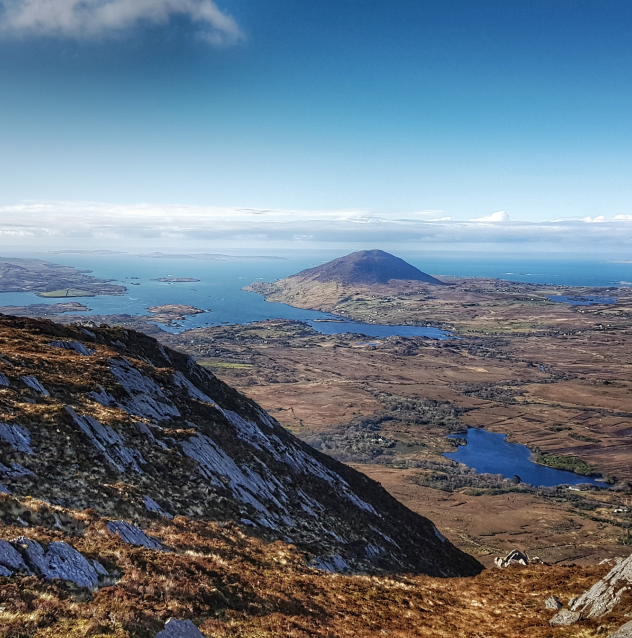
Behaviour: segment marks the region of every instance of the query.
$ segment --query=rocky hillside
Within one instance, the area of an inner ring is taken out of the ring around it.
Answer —
[[[378,484],[306,446],[287,433],[260,408],[179,353],[166,349],[148,336],[122,329],[66,327],[43,321],[0,316],[0,638],[224,638],[418,636],[514,638],[605,634],[623,625],[631,607],[629,562],[586,568],[518,564],[479,573],[481,565],[446,542],[433,524],[396,503]]]
[[[431,522],[409,511],[369,478],[319,453],[290,435],[259,407],[183,355],[166,349],[151,337],[119,329],[93,329],[64,327],[45,321],[1,317],[0,322],[0,482],[2,491],[16,496],[38,498],[71,510],[89,509],[111,521],[110,527],[120,534],[128,523],[146,529],[156,514],[166,517],[185,516],[196,520],[233,522],[267,540],[280,540],[297,545],[314,567],[334,572],[398,570],[442,576],[473,575],[482,569],[477,562],[448,543]]]

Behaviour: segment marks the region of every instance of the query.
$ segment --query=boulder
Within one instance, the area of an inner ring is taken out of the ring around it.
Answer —
[[[162,550],[162,545],[158,540],[145,534],[141,529],[131,524],[124,521],[112,521],[106,524],[109,531],[117,535],[125,542],[132,545],[145,547],[149,549]]]
[[[611,634],[609,634],[607,638],[632,638],[632,621],[630,621]]]
[[[9,576],[12,572],[21,571],[31,574],[20,553],[6,540],[0,540],[0,565],[7,571],[9,571]]]
[[[199,630],[190,620],[183,621],[172,618],[165,625],[165,629],[156,634],[155,638],[206,638]]]
[[[93,589],[97,587],[99,576],[93,565],[79,552],[70,545],[64,542],[51,542],[46,550],[36,541],[20,536],[11,543],[21,550],[28,564],[32,566],[36,572],[47,579],[59,579],[73,582],[78,586]]]
[[[573,624],[577,622],[582,619],[582,614],[579,612],[575,612],[567,610],[560,610],[548,623],[552,626],[568,626]]]
[[[503,568],[508,566],[512,564],[519,564],[525,566],[529,564],[529,560],[526,554],[517,549],[513,549],[505,558],[497,557],[494,561],[497,566]]]
[[[545,603],[545,607],[548,609],[558,610],[562,608],[563,605],[560,602],[555,596],[552,596],[546,600]]]

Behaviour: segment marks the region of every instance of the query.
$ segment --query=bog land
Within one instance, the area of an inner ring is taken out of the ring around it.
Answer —
[[[422,338],[369,339],[359,334],[322,335],[303,322],[275,320],[246,325],[203,328],[161,337],[166,343],[193,355],[198,361],[260,403],[286,427],[313,446],[353,466],[377,480],[406,505],[433,518],[452,541],[484,561],[517,545],[551,562],[568,561],[591,563],[626,550],[620,545],[629,543],[632,470],[632,409],[630,367],[632,352],[632,296],[628,289],[595,289],[546,286],[471,278],[446,280],[447,287],[400,281],[366,286],[350,286],[333,282],[301,290],[283,290],[283,284],[255,284],[250,289],[265,293],[268,299],[329,311],[353,321],[397,325],[431,325],[452,331],[456,338],[441,341]],[[442,456],[461,442],[447,436],[466,432],[469,426],[507,434],[508,440],[530,446],[538,463],[586,473],[597,471],[612,485],[610,489],[539,488],[476,473]],[[554,295],[589,298],[615,297],[617,303],[578,305],[548,301]]]

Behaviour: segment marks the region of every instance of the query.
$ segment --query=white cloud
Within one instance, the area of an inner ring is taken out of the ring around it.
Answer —
[[[214,45],[229,45],[241,40],[243,36],[234,19],[220,10],[212,0],[0,0],[0,27],[5,33],[26,34],[83,39],[98,36],[119,35],[140,24],[165,25],[173,16],[186,16],[198,27],[201,36]]]
[[[493,223],[505,222],[510,220],[509,215],[504,211],[499,211],[483,217],[468,220],[472,222]]]
[[[323,247],[344,245],[350,247],[423,245],[439,247],[491,246],[525,250],[530,247],[548,251],[552,245],[561,250],[609,250],[618,246],[626,255],[632,247],[632,235],[623,231],[629,220],[607,220],[603,223],[586,223],[578,219],[533,223],[514,220],[510,223],[486,223],[439,218],[417,219],[397,213],[374,213],[364,210],[286,210],[155,204],[119,205],[89,202],[25,202],[17,205],[0,206],[0,237],[5,237],[11,246],[70,248],[78,247],[119,249],[136,252],[154,248],[178,246],[182,249],[209,250],[210,246],[236,245],[260,248]]]
[[[586,223],[601,223],[605,222],[605,218],[602,214],[601,216],[592,217],[588,216],[584,218],[581,218],[581,222],[582,221]]]
[[[613,220],[618,221],[632,221],[632,215],[618,215],[614,216]]]

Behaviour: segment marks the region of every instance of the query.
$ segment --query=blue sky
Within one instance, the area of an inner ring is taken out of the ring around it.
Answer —
[[[326,228],[331,211],[358,212],[357,228],[378,220],[412,220],[441,227],[441,242],[460,224],[453,237],[481,236],[480,225],[501,224],[513,228],[511,238],[493,229],[490,241],[524,241],[515,226],[540,228],[564,220],[588,237],[603,216],[600,233],[627,242],[632,201],[632,5],[629,1],[503,0],[217,0],[89,0],[79,13],[77,0],[0,0],[0,224],[18,227],[17,209],[35,225],[55,225],[60,211],[102,221],[105,210],[140,227],[151,209],[177,219],[181,209],[200,218],[201,211],[254,209],[295,212],[287,239],[311,235],[314,219],[304,211],[325,211],[318,219]]]

